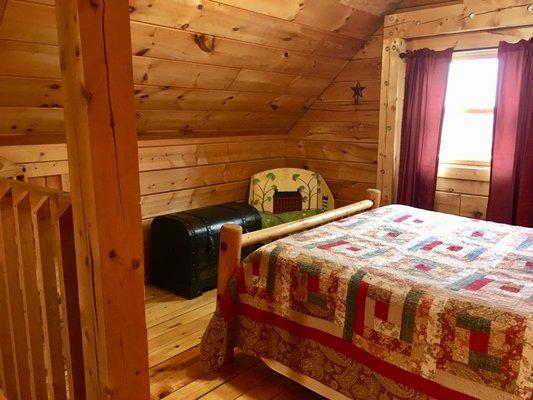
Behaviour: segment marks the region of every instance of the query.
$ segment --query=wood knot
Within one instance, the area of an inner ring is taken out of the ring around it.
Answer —
[[[131,13],[135,11],[135,7],[134,7],[130,5],[129,8],[129,12]]]
[[[110,251],[108,255],[109,258],[113,260],[114,259],[118,256],[118,255],[115,249],[114,249],[110,250]]]
[[[86,104],[89,104],[92,98],[92,94],[91,93],[86,87],[82,85],[80,89],[82,98],[83,98]]]
[[[140,50],[135,53],[136,56],[142,56],[144,55],[149,51],[151,50],[149,48],[145,48]]]
[[[136,259],[133,259],[132,262],[132,268],[133,270],[137,270],[140,266],[140,261]]]
[[[194,37],[194,41],[198,46],[201,50],[207,53],[212,53],[214,50],[215,42],[215,38],[213,37],[211,38],[211,42],[209,46],[208,41],[208,37],[204,34],[194,34],[193,39]]]
[[[55,90],[60,89],[61,85],[60,87],[60,84],[56,84],[58,83],[54,84],[53,84],[49,86],[50,89]]]
[[[279,100],[275,99],[277,100],[274,100],[270,103],[270,107],[274,110],[278,110],[279,108],[279,104],[275,103]]]
[[[227,243],[222,241],[220,245],[220,249],[222,252],[226,252],[228,250],[228,246]]]

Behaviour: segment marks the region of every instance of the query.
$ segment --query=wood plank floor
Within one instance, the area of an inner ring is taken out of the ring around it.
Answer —
[[[187,300],[153,286],[147,286],[145,298],[148,333],[150,375],[152,400],[203,399],[238,400],[265,400],[269,399],[284,400],[318,400],[322,397],[270,369],[260,360],[236,352],[234,362],[214,372],[205,373],[200,363],[199,342],[215,308],[215,290],[205,293],[201,297],[191,300]]]

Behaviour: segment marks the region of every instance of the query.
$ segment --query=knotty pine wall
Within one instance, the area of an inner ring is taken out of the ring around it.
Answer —
[[[216,138],[201,138],[146,140],[139,140],[139,155],[141,202],[141,209],[146,248],[149,249],[149,226],[155,216],[204,206],[234,201],[247,201],[250,176],[265,169],[276,168],[284,165],[285,147],[285,135],[254,135]],[[69,191],[69,181],[66,144],[60,144],[0,146],[0,155],[22,166],[28,182]]]
[[[274,134],[286,133],[381,23],[383,14],[392,10],[398,1],[325,0],[245,0],[130,0],[133,63],[138,129],[141,134],[201,135]],[[0,144],[64,140],[63,105],[53,0],[7,0],[0,27]]]
[[[130,0],[130,10],[137,123],[139,136],[143,217],[148,220],[158,214],[219,202],[245,199],[248,179],[254,173],[266,169],[291,165],[310,168],[324,174],[341,203],[360,199],[366,187],[374,185],[377,124],[377,85],[366,70],[374,68],[373,60],[365,62],[379,52],[381,36],[374,36],[362,52],[357,52],[381,23],[383,15],[398,5],[400,1],[310,0],[303,1],[287,0]],[[27,152],[19,151],[13,160],[25,165],[29,179],[34,182],[68,189],[66,153],[58,152],[56,142],[64,142],[63,104],[53,0],[7,0],[0,27],[0,145],[52,143],[51,149],[39,147]],[[363,107],[355,108],[351,96],[354,79],[360,79],[366,88]],[[158,141],[148,144],[143,139],[173,137],[170,141]],[[308,136],[319,129],[323,134]],[[148,157],[160,161],[148,163]]]
[[[139,136],[143,217],[147,222],[155,215],[219,202],[245,199],[248,179],[254,172],[286,165],[311,168],[325,176],[340,205],[361,199],[365,189],[375,185],[376,168],[379,68],[382,39],[380,33],[370,36],[382,22],[382,15],[401,5],[398,0],[375,1],[345,0],[130,0],[133,67]],[[68,190],[66,152],[60,143],[64,141],[63,105],[53,0],[7,0],[0,25],[0,146],[29,143],[30,147],[7,148],[0,151],[5,157],[25,165],[29,179],[34,182]],[[366,88],[360,105],[354,106],[351,88],[358,79]],[[410,0],[405,6],[435,2]],[[31,147],[31,143],[52,143],[46,146]],[[162,137],[173,137],[167,140],[144,141]]]
[[[379,105],[381,70],[381,59],[383,36],[380,28],[344,67],[331,83],[293,127],[288,134],[287,147],[287,166],[307,168],[320,172],[326,180],[336,201],[337,206],[355,202],[363,199],[367,188],[376,187],[377,150],[379,123]],[[358,80],[365,89],[358,105],[355,105],[352,88]]]

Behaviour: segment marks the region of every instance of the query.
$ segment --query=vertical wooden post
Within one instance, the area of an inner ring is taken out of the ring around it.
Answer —
[[[144,265],[143,261],[137,140],[136,135],[128,0],[56,0],[56,10],[62,77],[64,82],[66,131],[76,250],[87,399],[149,399],[147,340],[144,306]]]
[[[380,104],[379,138],[378,151],[378,164],[377,187],[382,193],[382,204],[387,205],[393,203],[395,199],[398,177],[399,152],[403,110],[403,103],[405,84],[405,63],[399,56],[401,52],[405,51],[406,45],[405,40],[397,38],[386,38],[383,43],[382,62],[382,70]]]
[[[222,296],[227,289],[230,278],[232,277],[241,261],[242,233],[242,226],[235,224],[226,224],[222,226],[220,236],[220,244],[219,261],[217,283],[217,296]]]
[[[373,205],[371,209],[375,209],[380,207],[381,203],[381,191],[376,189],[367,189],[367,198],[373,202]]]
[[[221,301],[222,296],[224,296],[228,288],[229,282],[231,278],[234,274],[241,262],[242,234],[243,231],[241,226],[237,224],[226,224],[221,227],[220,238],[219,261],[217,281],[217,301]],[[226,341],[226,346],[224,363],[232,362],[234,351],[230,341]]]

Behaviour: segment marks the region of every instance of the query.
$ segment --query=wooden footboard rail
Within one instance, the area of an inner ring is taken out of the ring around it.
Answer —
[[[241,249],[248,246],[276,239],[301,231],[309,229],[340,219],[371,209],[379,208],[381,199],[381,191],[374,189],[367,189],[367,195],[368,199],[346,206],[309,217],[298,221],[285,223],[280,225],[245,234],[242,233],[242,226],[235,224],[227,224],[222,227],[220,237],[220,247],[218,273],[217,287],[217,291],[219,295],[225,291],[229,282],[241,260]]]
[[[82,339],[80,324],[76,264],[71,204],[68,194],[62,192],[0,177],[0,373],[1,392],[8,399],[80,399],[85,397]]]

